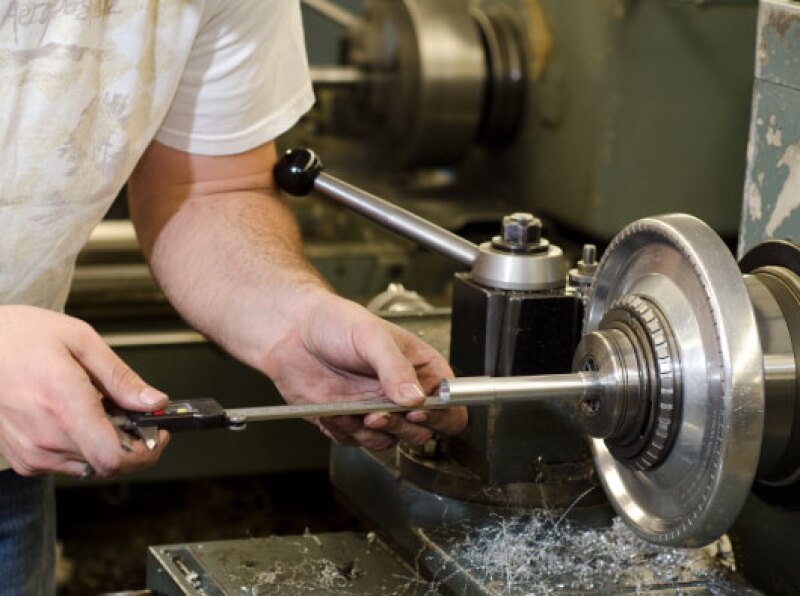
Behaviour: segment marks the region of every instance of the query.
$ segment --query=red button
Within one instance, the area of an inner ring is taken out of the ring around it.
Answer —
[[[153,412],[153,415],[158,416],[162,416],[166,413],[165,412],[162,408],[162,410],[157,410]]]

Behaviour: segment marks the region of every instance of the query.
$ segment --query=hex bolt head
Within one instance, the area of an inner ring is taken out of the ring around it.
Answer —
[[[515,213],[503,218],[501,235],[504,242],[513,245],[523,246],[540,243],[542,234],[542,225],[541,220],[529,213]]]

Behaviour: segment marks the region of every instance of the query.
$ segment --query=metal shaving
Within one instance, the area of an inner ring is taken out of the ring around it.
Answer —
[[[240,586],[241,594],[251,596],[280,593],[289,593],[296,594],[306,592],[314,593],[339,591],[351,587],[353,581],[364,574],[357,559],[339,565],[331,559],[313,556],[309,547],[322,548],[322,541],[307,529],[302,538],[295,544],[299,552],[308,556],[298,563],[295,559],[290,561],[274,560],[268,569],[255,572],[248,584]]]
[[[457,571],[449,569],[430,583],[428,593],[432,593],[459,574],[465,574],[477,579],[493,592],[505,594],[542,594],[560,592],[615,592],[625,589],[644,591],[650,587],[701,581],[727,583],[734,558],[728,544],[719,541],[704,549],[680,549],[659,547],[641,540],[617,518],[610,529],[582,529],[549,512],[541,511],[523,517],[508,519],[500,518],[474,527],[461,534],[461,542],[454,540],[446,549]]]
[[[382,594],[429,596],[442,593],[475,593],[466,584],[481,585],[480,593],[511,595],[566,593],[570,594],[634,592],[644,594],[667,586],[682,594],[681,588],[701,582],[713,593],[727,594],[748,593],[736,589],[732,580],[733,556],[726,538],[703,549],[680,549],[659,547],[641,540],[618,517],[609,528],[585,529],[549,511],[536,511],[521,517],[497,517],[485,522],[441,529],[434,532],[438,552],[425,549],[418,554],[417,565],[426,567],[428,573],[414,576],[395,577],[403,582],[397,590],[381,590]],[[308,532],[295,545],[305,557],[301,562],[274,560],[267,569],[257,570],[241,591],[248,596],[283,593],[321,593],[366,594],[358,586],[357,579],[365,575],[357,559],[345,565],[312,553],[323,545],[319,538]]]
[[[255,596],[259,594],[274,593],[275,587],[278,586],[293,593],[340,590],[351,586],[352,580],[359,576],[360,572],[355,563],[348,569],[339,566],[329,559],[308,559],[298,563],[287,564],[278,560],[269,570],[258,572],[255,577],[252,586],[242,586],[243,593]]]
[[[732,571],[734,563],[729,541],[723,539],[703,549],[677,549],[656,546],[640,539],[617,517],[609,528],[589,529],[569,521],[561,514],[540,510],[516,517],[493,517],[483,521],[415,531],[424,546],[416,560],[417,573],[387,576],[386,584],[371,583],[368,592],[361,580],[367,578],[366,568],[353,552],[345,559],[325,546],[325,541],[309,532],[288,542],[296,551],[260,564],[248,559],[242,562],[240,592],[244,596],[305,593],[362,595],[429,596],[445,593],[498,595],[656,593],[697,593],[686,588],[703,586],[703,594],[753,594],[734,582]],[[363,556],[369,558],[371,546],[379,539],[370,533]]]

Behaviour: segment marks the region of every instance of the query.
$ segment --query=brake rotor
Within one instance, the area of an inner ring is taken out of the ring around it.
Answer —
[[[631,295],[655,305],[677,346],[674,365],[680,369],[679,427],[670,446],[657,464],[643,469],[617,458],[604,439],[593,439],[596,468],[612,505],[636,533],[650,542],[680,546],[699,546],[713,541],[730,527],[745,501],[753,481],[761,447],[764,407],[764,387],[760,342],[755,316],[737,264],[720,238],[702,221],[687,215],[671,215],[644,219],[627,226],[612,242],[599,266],[587,312],[584,334],[598,330],[607,313]]]

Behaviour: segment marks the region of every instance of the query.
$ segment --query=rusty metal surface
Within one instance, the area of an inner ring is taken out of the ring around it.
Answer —
[[[800,128],[800,28],[800,4],[783,0],[770,0],[762,3],[760,15],[754,95],[739,247],[740,256],[765,239],[797,239],[800,234]]]

